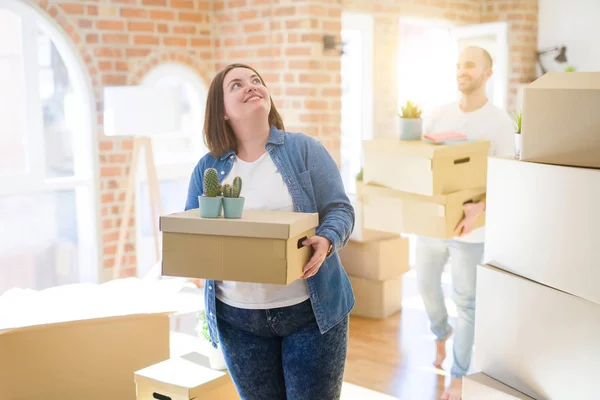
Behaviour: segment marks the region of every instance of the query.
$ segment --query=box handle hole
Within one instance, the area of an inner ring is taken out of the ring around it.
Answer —
[[[454,160],[454,164],[459,164],[468,163],[470,161],[470,157],[464,157],[466,158],[462,158]]]
[[[159,400],[171,400],[171,398],[170,396],[166,396],[155,392],[153,394],[153,398]]]
[[[297,243],[297,248],[300,249],[305,246],[302,244],[306,239],[307,241],[307,236],[303,236],[305,237],[300,238]]]

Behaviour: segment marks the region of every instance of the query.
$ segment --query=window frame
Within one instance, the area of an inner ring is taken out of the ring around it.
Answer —
[[[87,67],[73,43],[62,27],[37,6],[17,0],[0,0],[0,9],[12,12],[23,20],[23,37],[24,69],[26,80],[26,101],[28,156],[32,161],[30,174],[0,176],[0,196],[4,197],[54,192],[61,190],[71,190],[75,191],[77,223],[79,282],[98,283],[102,281],[101,236],[98,232],[101,218],[100,211],[99,159],[96,138],[97,125],[96,118],[96,103],[91,78],[87,72]],[[46,176],[46,161],[45,157],[44,126],[39,85],[38,45],[37,43],[38,31],[48,36],[56,48],[67,68],[78,104],[82,104],[79,116],[79,123],[73,136],[73,176],[52,178]]]

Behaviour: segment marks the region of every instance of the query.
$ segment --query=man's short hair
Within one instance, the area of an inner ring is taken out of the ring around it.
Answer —
[[[466,48],[476,49],[480,50],[482,53],[484,58],[488,64],[488,65],[491,69],[493,67],[493,63],[492,58],[489,52],[485,49],[479,46],[469,46]]]

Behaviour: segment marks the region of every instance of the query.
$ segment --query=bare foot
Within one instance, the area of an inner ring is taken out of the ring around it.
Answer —
[[[451,335],[453,334],[453,330],[451,329],[449,334],[448,335],[444,340],[440,341],[437,340],[435,341],[436,345],[436,359],[433,364],[437,369],[443,369],[442,364],[446,357],[446,347],[445,349],[446,342]]]
[[[453,378],[450,384],[442,396],[440,400],[462,400],[462,378]]]

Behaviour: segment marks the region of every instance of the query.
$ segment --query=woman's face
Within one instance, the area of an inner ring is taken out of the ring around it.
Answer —
[[[225,118],[234,123],[258,116],[263,116],[267,119],[271,107],[270,98],[268,90],[262,83],[260,77],[250,69],[244,68],[234,68],[226,74],[223,83]]]

